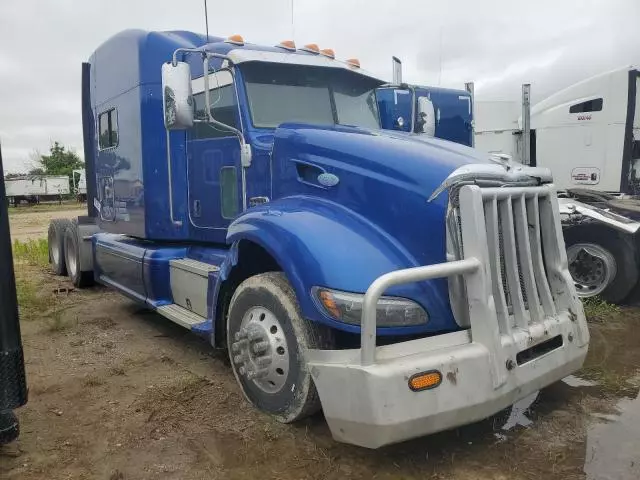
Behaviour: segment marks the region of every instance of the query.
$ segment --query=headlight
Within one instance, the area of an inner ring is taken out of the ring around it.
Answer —
[[[321,287],[313,287],[312,292],[316,301],[328,315],[336,320],[353,325],[360,325],[361,320],[364,295],[328,289]],[[377,303],[377,327],[395,327],[417,325],[428,323],[428,315],[422,307],[413,301],[403,298],[382,296]]]

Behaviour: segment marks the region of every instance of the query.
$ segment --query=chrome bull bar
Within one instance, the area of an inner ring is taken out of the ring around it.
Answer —
[[[473,185],[465,185],[460,190],[461,235],[464,242],[464,253],[461,259],[433,265],[397,270],[380,276],[368,288],[363,301],[360,360],[362,367],[376,364],[376,313],[378,301],[388,288],[397,285],[459,275],[463,275],[466,295],[451,301],[464,301],[463,308],[468,309],[471,341],[487,348],[494,389],[506,383],[518,352],[514,346],[505,348],[502,343],[516,345],[515,339],[525,334],[531,345],[545,338],[543,323],[567,315],[580,318],[575,330],[579,346],[588,343],[588,333],[581,306],[569,275],[554,185],[535,187],[483,188]],[[525,306],[521,300],[512,314],[507,310],[502,292],[505,285],[500,274],[500,261],[509,275],[507,286],[511,292],[521,288],[519,278],[523,278],[523,289],[530,294],[529,304]],[[500,227],[495,215],[497,202],[505,202],[504,224]],[[506,253],[502,260],[498,254],[498,241],[503,242]],[[499,241],[498,234],[504,234],[504,239]]]
[[[438,264],[411,268],[394,271],[383,275],[376,279],[367,290],[364,298],[361,325],[361,365],[366,366],[373,365],[375,361],[376,343],[376,318],[377,304],[380,298],[388,288],[397,285],[445,277],[475,273],[481,266],[480,260],[474,258],[460,260]]]

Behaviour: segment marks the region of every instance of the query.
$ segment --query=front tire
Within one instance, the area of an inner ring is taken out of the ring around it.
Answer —
[[[310,415],[320,410],[320,401],[307,364],[305,353],[308,349],[330,348],[333,343],[330,329],[303,319],[293,288],[281,272],[268,272],[251,277],[239,285],[231,300],[227,324],[227,345],[234,374],[247,400],[262,411],[273,416],[282,423],[290,423]]]
[[[592,297],[598,295],[607,302],[616,304],[622,302],[628,297],[638,280],[638,269],[633,246],[615,233],[611,231],[605,231],[580,229],[573,232],[569,230],[565,235],[569,270],[574,280],[578,295],[584,298]]]
[[[65,276],[67,274],[64,245],[64,237],[66,229],[71,223],[69,219],[55,219],[50,222],[48,233],[48,240],[49,260],[53,270],[56,275]]]

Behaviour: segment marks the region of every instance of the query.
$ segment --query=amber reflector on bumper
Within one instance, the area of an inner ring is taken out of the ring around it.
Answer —
[[[420,391],[430,389],[439,386],[442,380],[442,376],[440,372],[435,370],[416,374],[412,376],[409,380],[409,388],[413,391]]]

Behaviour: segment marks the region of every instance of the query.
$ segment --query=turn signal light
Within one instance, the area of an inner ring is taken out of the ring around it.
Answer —
[[[435,370],[419,373],[412,376],[409,380],[409,388],[415,392],[435,388],[440,385],[442,380],[442,376],[440,372]]]
[[[358,59],[354,58],[350,59],[348,59],[347,58],[346,63],[354,67],[359,68],[361,67],[360,62]]]
[[[238,34],[236,34],[228,37],[225,42],[241,46],[245,45],[244,44],[244,40],[242,36]]]
[[[333,49],[328,48],[320,50],[320,54],[326,57],[333,59],[335,59],[335,53]]]
[[[319,294],[319,298],[324,307],[330,314],[334,316],[334,318],[339,319],[342,317],[342,314],[334,299],[332,294],[328,291],[322,290]]]
[[[301,50],[316,54],[319,54],[320,52],[318,45],[314,43],[310,43],[312,44],[306,44]]]
[[[296,46],[294,41],[292,40],[284,40],[276,46],[287,50],[294,51],[296,50]]]

